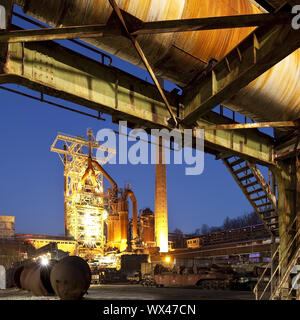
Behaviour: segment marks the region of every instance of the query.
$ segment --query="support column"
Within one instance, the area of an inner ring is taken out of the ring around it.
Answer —
[[[272,194],[276,196],[276,182],[275,177],[272,171],[269,171],[270,175],[271,174],[270,178],[271,190]],[[277,247],[276,238],[274,234],[272,234],[271,239],[271,256],[272,258],[274,254],[277,249]],[[276,255],[271,264],[271,274],[273,274],[279,262],[278,259],[278,255]],[[276,285],[274,277],[271,283],[271,292],[273,292],[276,286]],[[277,203],[276,206],[277,208]]]
[[[284,276],[288,266],[295,251],[295,246],[292,246],[289,250],[288,247],[295,234],[295,228],[293,228],[288,232],[287,232],[294,220],[297,212],[296,204],[299,200],[296,190],[296,168],[294,159],[290,159],[283,161],[278,162],[278,168],[276,171],[276,178],[278,185],[278,210],[279,232],[280,243],[279,248],[279,260],[281,261],[280,270],[280,279]],[[280,299],[289,299],[288,294],[290,287],[290,278],[288,277],[286,282],[283,285],[280,292]]]
[[[296,231],[300,230],[300,156],[297,152],[296,157],[296,222],[294,227],[295,231],[293,232],[298,232]],[[300,246],[300,237],[299,235],[295,245],[295,250],[298,250]],[[299,300],[300,300],[300,288],[296,290],[296,299]],[[300,265],[300,258],[298,258],[297,264]]]
[[[158,145],[156,148],[156,156],[157,162],[155,170],[155,237],[156,245],[160,248],[160,252],[168,252],[168,222],[167,199],[167,182],[166,175],[165,152],[163,146],[163,140],[161,136],[158,140]]]

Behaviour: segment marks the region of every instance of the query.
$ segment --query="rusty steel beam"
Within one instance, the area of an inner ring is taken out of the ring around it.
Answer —
[[[254,27],[269,25],[290,24],[293,17],[291,13],[281,12],[279,13],[274,13],[256,14],[244,15],[226,16],[206,18],[174,20],[164,21],[145,22],[135,30],[131,32],[131,35],[151,34],[176,32],[197,31],[203,30],[224,29],[231,28]]]
[[[121,11],[115,1],[116,0],[109,0],[110,3],[114,11],[118,17],[128,37],[131,41],[140,57],[149,73],[157,88],[173,120],[175,128],[176,126],[177,128],[177,120],[165,95],[160,85],[158,80],[151,67],[145,55],[136,38],[136,37],[132,36],[129,31],[126,24]]]
[[[219,17],[194,19],[172,20],[166,21],[142,22],[135,30],[128,32],[131,36],[135,36],[143,34],[152,34],[206,30],[236,28],[258,26],[262,26],[270,24],[275,25],[286,24],[290,24],[293,17],[290,13],[280,12],[281,13],[263,14],[257,14]],[[21,30],[14,30],[7,32],[0,32],[0,42],[9,42],[11,43],[18,42],[46,41],[53,40],[83,38],[88,38],[108,36],[118,36],[122,35],[119,29],[113,29],[104,24],[97,25],[73,26],[54,28],[33,29]]]
[[[34,42],[23,45],[19,43],[9,43],[7,56],[3,58],[5,74],[2,76],[3,82],[20,84],[37,91],[75,103],[100,112],[110,114],[116,120],[127,120],[129,125],[132,124],[150,129],[174,128],[169,124],[169,114],[155,86],[111,66],[107,66],[73,51],[53,42]],[[244,133],[238,130],[233,133],[227,130],[205,131],[205,151],[216,155],[220,152],[239,155],[252,161],[267,165],[274,165],[273,146],[275,141],[270,137],[254,129]],[[198,121],[198,126],[205,126],[215,124],[234,123],[230,119],[213,112],[209,112]],[[182,109],[178,105],[179,96],[164,91],[174,113],[182,113]]]
[[[202,115],[224,101],[230,98],[237,92],[280,61],[300,47],[300,42],[299,31],[293,30],[291,26],[287,25],[279,26],[262,27],[258,28],[246,38],[213,67],[211,71],[204,75],[193,84],[188,90],[184,90],[182,102],[185,106],[183,123],[187,125],[193,124]],[[282,43],[286,44],[283,47]]]
[[[22,42],[45,41],[52,40],[57,40],[66,39],[100,37],[108,35],[115,35],[119,32],[113,30],[108,32],[104,23],[100,25],[80,26],[63,27],[55,28],[32,29],[24,30],[14,30],[6,32],[0,32],[0,43],[4,43],[9,42],[9,43]]]
[[[248,123],[242,124],[244,123],[227,124],[223,124],[197,127],[198,129],[213,130],[231,130],[250,129],[257,128],[284,127],[294,127],[299,126],[293,121],[283,121],[279,122],[273,122],[253,123]]]
[[[275,154],[275,159],[276,161],[283,160],[294,157],[297,155],[295,154],[300,152],[300,141],[299,137],[296,136],[286,141],[275,146],[274,150]]]

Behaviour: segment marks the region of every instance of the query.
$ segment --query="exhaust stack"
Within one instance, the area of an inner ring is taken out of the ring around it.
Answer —
[[[167,187],[166,172],[165,155],[165,151],[163,147],[163,141],[162,137],[158,137],[158,145],[156,148],[156,158],[157,162],[155,170],[155,237],[156,245],[160,248],[160,252],[168,252],[168,220],[167,197]]]

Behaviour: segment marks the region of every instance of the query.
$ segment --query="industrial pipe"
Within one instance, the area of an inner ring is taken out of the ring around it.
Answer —
[[[116,183],[111,177],[105,170],[97,161],[93,160],[91,161],[92,165],[94,165],[98,170],[102,172],[102,173],[108,181],[112,184],[115,189],[117,189],[117,185]]]
[[[133,208],[133,236],[132,234],[133,240],[137,237],[137,202],[136,198],[134,194],[131,190],[128,190],[126,194],[126,200],[129,196],[132,202]]]
[[[252,32],[256,28],[250,27],[225,29],[157,34],[138,35],[138,40],[155,74],[161,78],[169,80],[184,88],[191,80],[200,75],[212,59],[220,60]],[[271,121],[294,120],[300,118],[300,71],[299,67],[300,55],[299,49],[293,53],[238,92],[233,92],[233,97],[226,100],[223,104],[258,121]],[[248,0],[202,0],[200,4],[198,0],[118,0],[117,3],[120,9],[144,22],[187,19],[250,14],[258,14],[262,12]],[[107,24],[113,10],[108,0],[15,0],[23,9],[25,13],[52,26],[68,26],[102,24]],[[128,44],[128,39],[116,35],[116,37],[88,38],[83,39],[97,47],[143,68],[143,63],[137,55],[134,47]]]
[[[17,288],[22,289],[20,279],[21,274],[24,268],[23,264],[22,266],[16,267],[12,272],[13,283]]]
[[[120,246],[120,251],[124,251],[127,249],[128,243],[128,208],[129,206],[126,197],[120,197],[118,200],[118,213],[120,221],[120,237],[121,241]]]
[[[66,300],[76,300],[81,299],[88,289],[90,285],[91,279],[91,271],[86,261],[79,257],[75,256],[68,256],[59,261],[53,268],[50,275],[50,280],[52,287],[54,291],[61,299]]]
[[[82,177],[80,182],[78,186],[79,192],[82,188],[82,187],[84,184],[89,175],[91,174],[91,175],[93,186],[96,186],[97,184],[97,182],[94,170],[92,164],[92,160],[90,156],[89,155],[88,162],[88,166],[86,170],[85,171],[84,175]]]
[[[87,168],[84,174],[81,179],[79,189],[80,191],[82,188],[82,187],[84,184],[89,175],[90,174],[91,174],[91,178],[92,180],[93,186],[96,186],[97,185],[97,181],[95,176],[95,172],[94,172],[93,168]]]
[[[31,291],[34,295],[39,296],[46,296],[53,295],[54,292],[50,283],[50,274],[54,264],[54,261],[46,266],[43,266],[35,262],[28,265],[24,266],[18,280],[16,276],[15,282],[18,287],[20,286],[23,290]]]

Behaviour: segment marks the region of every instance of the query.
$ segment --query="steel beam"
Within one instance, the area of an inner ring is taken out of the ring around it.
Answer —
[[[4,60],[6,61],[4,71],[8,82],[20,84],[49,95],[71,101],[89,108],[112,115],[115,120],[121,119],[126,120],[130,123],[148,128],[172,128],[168,122],[169,114],[155,86],[113,67],[107,66],[61,46],[53,42],[34,42],[23,45],[19,43],[8,44],[8,53]],[[238,130],[233,133],[227,130],[205,131],[205,145],[206,151],[216,155],[220,152],[236,154],[262,164],[269,165],[274,164],[273,157],[273,139],[254,129],[246,133]],[[210,112],[198,121],[198,125],[233,123],[229,118]],[[178,96],[169,93],[164,91],[174,113],[179,110],[177,106]]]
[[[273,13],[230,16],[206,18],[162,21],[146,22],[140,22],[133,30],[127,31],[131,36],[135,36],[143,34],[150,34],[167,33],[193,31],[221,29],[271,25],[290,24],[293,17],[292,13],[279,13]],[[120,29],[107,28],[105,24],[97,25],[73,26],[54,28],[33,29],[23,30],[15,30],[0,33],[0,42],[22,42],[43,41],[80,38],[85,38],[122,35]]]
[[[275,159],[276,161],[283,160],[294,157],[296,156],[296,152],[299,152],[300,150],[300,142],[299,138],[295,136],[288,140],[275,146],[274,150],[275,154]]]
[[[245,39],[213,67],[210,73],[204,75],[192,86],[184,92],[182,101],[185,106],[183,123],[190,125],[194,123],[202,115],[224,101],[228,99],[237,92],[277,63],[300,47],[300,42],[299,31],[295,31],[289,26],[274,26],[258,28]]]
[[[159,93],[161,96],[170,114],[173,121],[175,127],[177,127],[177,120],[165,95],[154,72],[147,59],[140,45],[135,36],[132,36],[129,31],[126,23],[122,13],[115,0],[109,0],[110,3],[120,22],[127,36],[130,40],[135,48],[143,63],[149,73],[157,88]]]
[[[21,42],[46,41],[51,40],[72,39],[77,38],[98,37],[102,37],[108,35],[116,35],[117,33],[121,34],[117,30],[115,31],[108,32],[105,25],[100,25],[78,26],[54,28],[32,29],[24,30],[14,30],[6,32],[0,32],[0,42],[3,43],[10,42],[8,43]]]
[[[275,128],[282,127],[295,127],[298,125],[293,121],[282,121],[280,122],[270,122],[252,123],[248,123],[242,124],[244,123],[230,124],[226,124],[214,125],[198,127],[196,127],[200,129],[211,130],[234,130],[247,129],[260,128],[264,128],[277,127]]]
[[[249,27],[253,27],[269,25],[290,24],[293,17],[290,13],[273,13],[244,15],[226,16],[206,18],[160,21],[148,22],[142,23],[142,25],[135,30],[131,32],[132,35],[149,34],[179,32],[194,31],[218,29]]]

